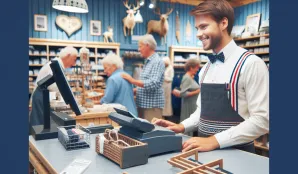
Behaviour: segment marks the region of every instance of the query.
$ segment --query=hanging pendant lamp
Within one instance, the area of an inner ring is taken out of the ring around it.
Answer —
[[[88,13],[88,6],[85,0],[54,0],[52,6],[54,8],[58,10],[69,12],[78,13]]]
[[[136,15],[135,16],[135,22],[138,23],[143,23],[143,19],[141,15],[139,10],[138,10]]]

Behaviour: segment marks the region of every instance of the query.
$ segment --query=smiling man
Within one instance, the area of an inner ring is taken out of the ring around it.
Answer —
[[[153,121],[153,123],[166,127],[178,133],[191,131],[198,128],[199,136],[188,139],[183,145],[183,152],[197,147],[200,151],[210,151],[218,148],[233,147],[250,152],[254,152],[254,147],[253,140],[264,134],[268,133],[269,129],[269,75],[268,70],[265,64],[259,57],[236,45],[230,34],[234,23],[234,10],[226,0],[208,0],[201,3],[190,12],[195,18],[195,23],[197,30],[197,38],[202,41],[204,50],[213,50],[213,54],[209,56],[209,61],[201,70],[199,76],[201,91],[197,100],[197,109],[189,118],[178,124],[163,120],[158,119]]]

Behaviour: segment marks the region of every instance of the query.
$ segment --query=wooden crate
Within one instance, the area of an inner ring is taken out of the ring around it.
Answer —
[[[111,120],[108,116],[110,113],[111,112],[95,113],[90,112],[92,113],[85,113],[82,115],[78,116],[70,115],[76,120],[76,124],[79,124],[83,126],[89,126],[91,124],[95,125],[110,124],[114,127],[118,127],[119,125],[115,122]]]
[[[120,142],[116,142],[117,138],[115,133],[111,133],[110,136],[111,134],[112,140],[109,136],[109,132],[110,134],[111,130],[107,129],[103,135],[104,136],[104,140],[102,140],[102,139],[101,135],[97,135],[96,138],[96,151],[97,153],[106,157],[111,160],[120,165],[120,168],[126,168],[144,164],[148,163],[149,152],[147,144],[133,139],[118,133],[118,140],[122,140],[131,146],[126,146],[124,143]],[[101,153],[99,148],[103,148],[103,152]],[[99,147],[101,146],[101,141],[103,141],[103,145],[103,147]]]

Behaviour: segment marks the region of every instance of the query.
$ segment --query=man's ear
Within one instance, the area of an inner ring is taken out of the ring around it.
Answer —
[[[68,52],[67,57],[70,57],[71,55],[71,53],[69,53]]]
[[[225,16],[220,22],[220,28],[222,31],[227,30],[228,26],[228,20]]]

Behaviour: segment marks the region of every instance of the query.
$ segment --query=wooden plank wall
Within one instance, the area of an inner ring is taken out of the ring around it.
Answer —
[[[126,15],[126,9],[121,0],[86,0],[89,8],[89,13],[83,14],[70,13],[56,10],[52,8],[52,4],[53,0],[29,0],[29,37],[38,38],[60,39],[67,40],[74,40],[97,41],[103,41],[103,36],[91,36],[89,27],[90,25],[90,20],[100,20],[102,23],[102,32],[106,31],[109,25],[113,26],[114,32],[114,40],[121,43],[121,48],[128,49],[136,49],[138,45],[134,44],[133,45],[130,37],[124,37],[123,32],[123,25],[122,20]],[[167,51],[168,46],[177,44],[175,37],[175,18],[176,14],[175,11],[178,10],[180,15],[180,19],[181,45],[190,46],[194,46],[197,38],[193,37],[190,43],[185,43],[185,29],[188,18],[193,26],[194,24],[194,18],[188,14],[193,7],[188,5],[178,4],[174,4],[174,11],[169,17],[168,21],[171,28],[168,34],[168,42],[166,46],[161,46],[159,35],[154,35],[158,43],[160,51],[161,50]],[[64,14],[68,16],[75,16],[81,19],[83,24],[81,29],[69,37],[55,24],[55,19],[59,14]],[[134,31],[134,35],[142,35],[146,33],[147,29],[147,22],[152,19],[159,20],[159,17],[153,13],[151,9],[148,9],[149,1],[147,0],[144,6],[139,9],[143,18],[144,22],[140,24],[136,24]],[[34,14],[43,14],[48,16],[48,32],[40,32],[34,31]],[[159,2],[158,5],[163,13],[172,5],[166,2]],[[196,32],[193,27],[193,36],[195,36]],[[130,0],[131,4],[137,0]]]
[[[269,0],[260,0],[260,1],[243,6],[238,7],[234,9],[235,13],[235,24],[233,25],[245,25],[246,23],[246,18],[247,16],[252,14],[261,13],[261,16],[260,25],[262,21],[270,19],[269,18]]]
[[[60,39],[67,40],[99,41],[103,41],[103,36],[90,36],[90,20],[98,20],[102,21],[102,32],[106,31],[108,25],[113,26],[114,32],[114,41],[121,43],[121,49],[126,49],[137,50],[137,45],[131,41],[131,37],[124,37],[122,20],[126,15],[126,9],[121,0],[86,0],[89,8],[89,13],[85,14],[63,12],[52,8],[52,4],[53,0],[29,0],[29,37],[38,38]],[[197,40],[195,36],[196,32],[193,26],[192,33],[193,36],[191,42],[186,43],[185,38],[185,31],[187,20],[190,20],[191,25],[194,26],[194,18],[189,15],[189,11],[195,7],[182,4],[174,4],[174,11],[168,18],[170,29],[167,39],[167,45],[161,46],[159,35],[154,34],[158,44],[158,49],[162,51],[167,51],[168,46],[173,45],[178,45],[178,44],[175,37],[175,18],[176,14],[175,11],[178,10],[180,15],[180,24],[181,42],[179,45],[186,46],[196,46]],[[235,8],[235,25],[245,25],[246,16],[255,13],[261,13],[261,21],[269,18],[269,0],[261,0],[258,2]],[[83,24],[81,29],[69,37],[55,24],[55,19],[59,14],[64,14],[68,16],[75,16],[81,19]],[[152,19],[159,20],[158,16],[153,13],[151,9],[148,8],[149,0],[146,0],[145,6],[141,7],[140,11],[143,17],[144,22],[140,24],[136,24],[134,31],[134,35],[141,35],[146,34],[147,22]],[[48,16],[48,32],[40,32],[34,31],[34,14],[43,14]],[[171,6],[171,4],[166,2],[159,2],[158,5],[163,13],[167,8]],[[129,0],[129,2],[133,3],[137,0]]]

